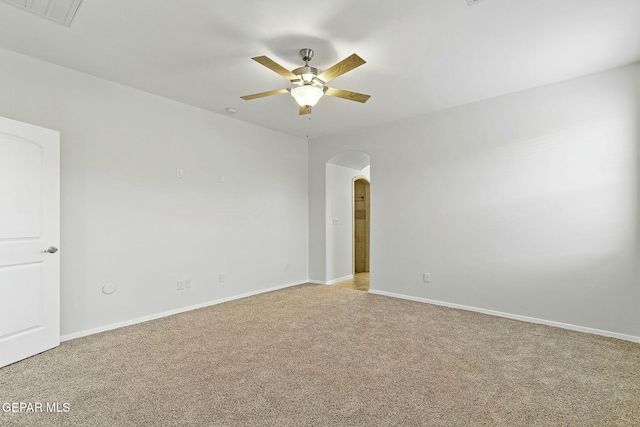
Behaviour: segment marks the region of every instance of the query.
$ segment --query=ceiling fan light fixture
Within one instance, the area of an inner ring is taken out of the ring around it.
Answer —
[[[298,86],[291,89],[291,94],[299,105],[300,106],[314,106],[324,94],[324,92],[322,88],[313,85],[307,84],[308,85]]]

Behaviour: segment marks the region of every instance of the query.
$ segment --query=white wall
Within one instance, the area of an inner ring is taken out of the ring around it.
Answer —
[[[353,276],[353,179],[358,176],[370,178],[370,167],[368,166],[360,170],[350,168],[330,163],[326,163],[326,230],[327,235],[326,276],[324,280],[317,279],[318,281],[330,284]],[[338,221],[334,225],[334,219]]]
[[[636,336],[640,336],[639,245],[639,107],[640,65],[636,65],[505,96],[309,143],[310,253],[321,253],[324,249],[324,224],[314,212],[324,202],[325,162],[341,151],[353,149],[369,153],[376,180],[371,189],[371,289]],[[319,259],[310,258],[310,271],[318,274],[323,269]],[[431,272],[432,284],[422,281],[422,272]]]
[[[66,335],[223,298],[308,279],[307,198],[307,141],[278,133],[7,51],[0,49],[0,115],[61,131],[61,193],[62,235],[60,244],[62,268],[61,300],[62,334]],[[177,291],[176,280],[190,277],[192,289]],[[117,292],[107,297],[100,288],[110,281],[118,286]],[[184,169],[184,179],[176,179],[176,168]],[[217,281],[220,273],[227,275],[224,284]]]

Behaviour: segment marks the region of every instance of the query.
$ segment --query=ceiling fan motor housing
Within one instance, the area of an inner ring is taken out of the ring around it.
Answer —
[[[310,84],[314,82],[320,83],[319,79],[315,77],[321,73],[317,68],[308,66],[304,66],[296,69],[292,70],[292,73],[300,77],[302,81],[301,84]]]

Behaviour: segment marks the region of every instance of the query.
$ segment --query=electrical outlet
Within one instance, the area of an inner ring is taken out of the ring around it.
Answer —
[[[288,271],[290,270],[290,264],[286,264],[285,270]]]
[[[423,281],[427,283],[430,283],[431,279],[430,277],[430,273],[423,273]]]
[[[185,289],[190,289],[191,287],[191,280],[189,279],[185,279],[184,282]]]
[[[225,276],[224,274],[220,274],[219,277],[219,281],[221,282],[225,282]]]
[[[179,178],[183,178],[184,176],[184,174],[183,169],[176,169],[176,177]]]
[[[180,290],[184,290],[185,286],[185,281],[183,280],[178,280],[177,283],[177,289]]]

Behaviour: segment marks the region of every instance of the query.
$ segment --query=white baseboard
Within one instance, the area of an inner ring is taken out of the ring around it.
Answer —
[[[325,282],[326,285],[330,285],[343,281],[353,279],[353,274],[339,278],[330,280],[330,281]]]
[[[349,280],[354,278],[353,274],[351,275],[350,275],[328,281],[324,281],[314,280],[309,279],[308,282],[309,283],[321,285],[331,285],[342,281]]]
[[[233,296],[194,305],[145,316],[125,321],[107,325],[66,335],[60,337],[61,342],[115,329],[133,325],[160,318],[193,310],[223,303],[256,295],[308,283],[306,279],[305,281],[295,282],[287,284]]]
[[[619,339],[633,342],[640,343],[640,337],[602,330],[564,323],[542,319],[508,313],[468,306],[452,303],[400,294],[393,293],[374,289],[370,289],[368,293],[397,298],[419,302],[459,309],[506,318],[565,329]]]

